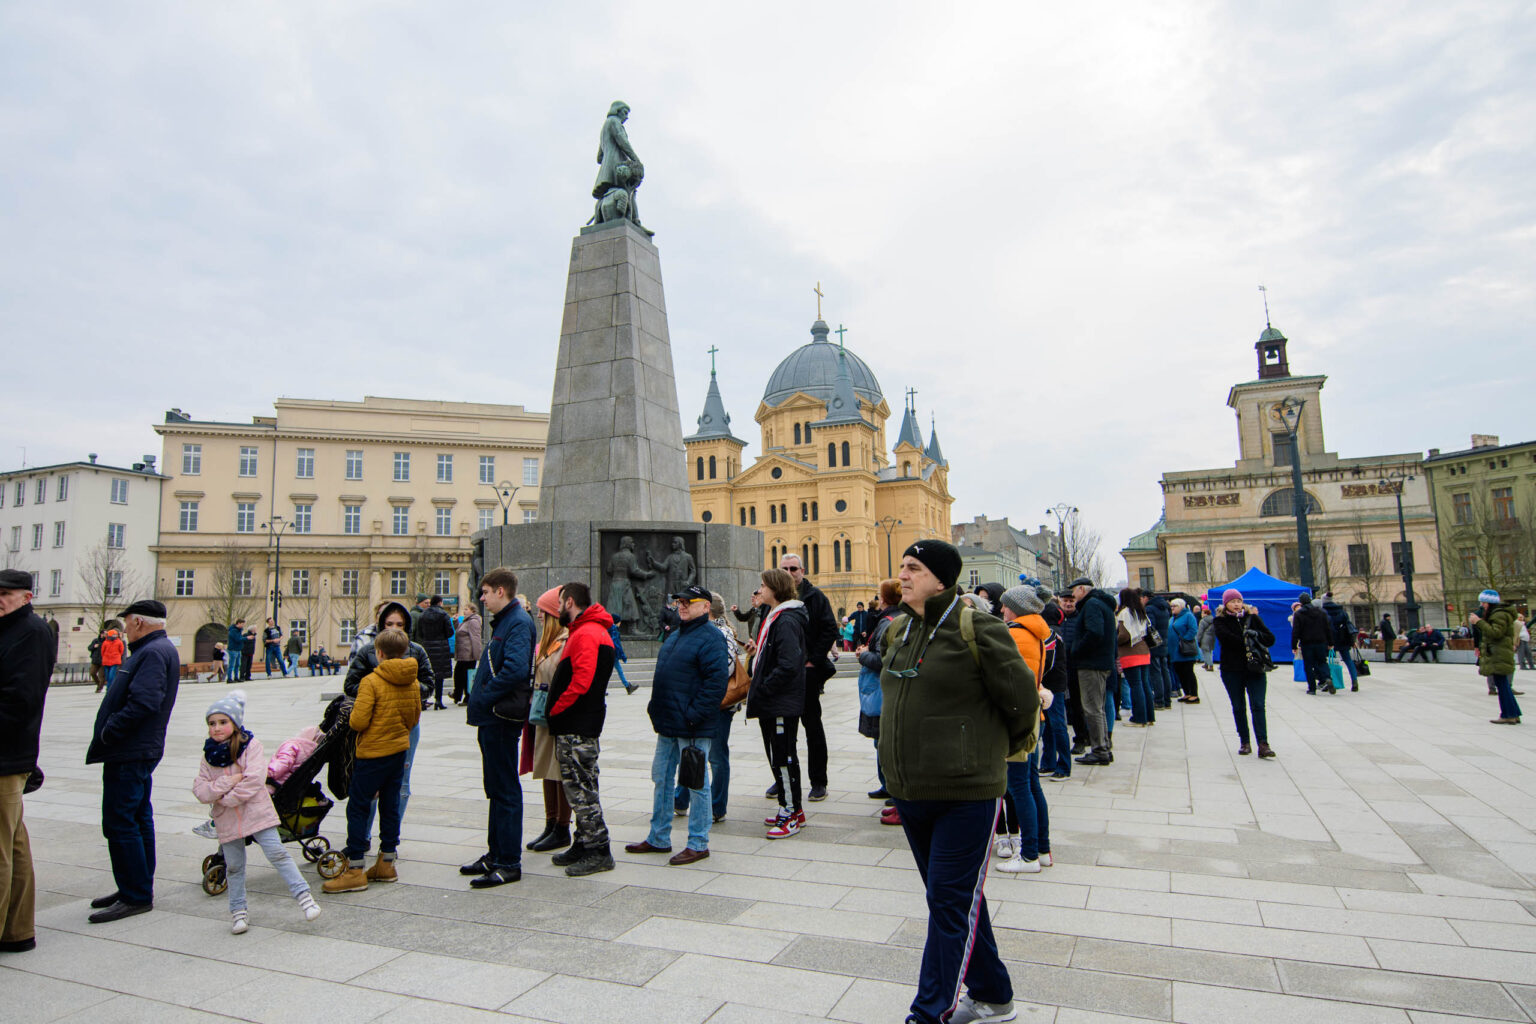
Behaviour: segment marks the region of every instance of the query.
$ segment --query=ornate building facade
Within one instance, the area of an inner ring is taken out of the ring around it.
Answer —
[[[1326,376],[1292,376],[1288,365],[1286,336],[1268,325],[1256,344],[1259,378],[1233,386],[1226,401],[1236,414],[1240,459],[1230,468],[1163,473],[1164,514],[1152,528],[1129,541],[1123,551],[1131,586],[1202,594],[1256,566],[1276,578],[1298,579],[1298,550],[1294,514],[1290,434],[1277,409],[1286,398],[1304,402],[1296,435],[1307,505],[1315,586],[1319,592],[1332,590],[1338,603],[1349,607],[1356,622],[1364,626],[1390,611],[1398,622],[1406,616],[1407,595],[1402,573],[1405,558],[1411,567],[1421,619],[1440,625],[1445,622],[1435,521],[1420,453],[1344,458],[1325,449],[1321,395]],[[1406,542],[1399,532],[1398,496]]]
[[[868,602],[880,580],[890,576],[904,549],[918,538],[949,538],[952,501],[947,485],[948,465],[933,429],[925,444],[917,421],[914,393],[909,391],[893,448],[887,449],[887,423],[892,411],[869,365],[842,345],[829,342],[829,326],[818,318],[811,327],[812,341],[791,352],[771,374],[756,413],[763,453],[746,466],[742,455],[749,442],[733,434],[714,369],[697,431],[685,438],[693,512],[703,522],[727,521],[764,531],[764,567],[775,566],[784,552],[800,554],[809,577],[826,593],[835,609],[851,610],[858,601]],[[724,595],[729,603],[745,603],[746,595]]]

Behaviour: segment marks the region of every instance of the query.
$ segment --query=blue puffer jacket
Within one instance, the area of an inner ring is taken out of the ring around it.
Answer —
[[[506,721],[526,721],[532,694],[533,657],[535,642],[535,628],[531,618],[520,602],[514,599],[492,621],[492,635],[478,663],[467,706],[466,723],[472,726],[491,725]],[[492,710],[504,699],[503,713],[499,715]]]
[[[1193,644],[1197,641],[1198,624],[1192,612],[1186,608],[1172,619],[1167,636],[1167,648],[1170,662],[1192,662],[1196,660],[1197,654],[1185,656],[1180,654],[1179,649],[1180,642],[1186,640]]]
[[[120,668],[103,697],[96,717],[92,740],[88,748],[86,763],[118,762],[144,760],[157,761],[162,757],[168,722],[177,697],[180,671],[179,653],[163,630],[156,630],[129,644],[129,657]]]
[[[706,615],[683,623],[669,634],[658,653],[647,711],[655,732],[662,737],[693,737],[713,729],[733,669],[726,639]]]
[[[1159,595],[1150,599],[1145,606],[1146,616],[1166,643],[1150,648],[1155,655],[1159,652],[1171,653],[1170,649],[1173,645],[1168,642],[1171,617],[1171,608],[1166,598]]]

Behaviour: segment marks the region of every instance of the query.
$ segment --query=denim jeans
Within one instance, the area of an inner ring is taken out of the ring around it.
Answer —
[[[288,887],[291,895],[296,898],[311,891],[288,852],[283,846],[275,826],[253,833],[250,838],[257,844]],[[225,860],[229,907],[232,912],[247,909],[246,876],[246,841],[242,838],[221,844],[221,852]]]
[[[1135,723],[1146,723],[1155,720],[1149,681],[1150,665],[1125,667],[1124,673],[1130,692],[1131,711],[1130,722]]]
[[[265,673],[270,677],[275,665],[282,674],[286,676],[287,672],[280,649],[275,645],[265,645]]]
[[[419,723],[409,731],[409,744],[407,748],[399,792],[399,815],[402,822],[405,815],[411,792],[410,783],[412,766],[420,735],[420,727]],[[378,801],[374,799],[369,809],[366,828],[366,836],[372,836]]]
[[[492,867],[520,867],[523,810],[521,785],[518,770],[518,754],[522,723],[498,721],[477,727],[477,738],[482,757],[483,787],[489,801],[488,824],[488,861]]]
[[[1038,749],[1029,755],[1026,761],[1007,761],[1007,786],[1014,803],[1019,822],[1020,856],[1025,860],[1037,860],[1040,853],[1050,851],[1048,812],[1044,793],[1040,784],[1038,762],[1040,754]]]
[[[1489,675],[1488,680],[1495,685],[1498,696],[1500,711],[1500,718],[1507,719],[1517,719],[1521,717],[1521,710],[1514,696],[1512,684],[1512,677],[1508,675]]]
[[[1171,703],[1173,686],[1169,666],[1169,658],[1166,646],[1151,653],[1150,673],[1149,680],[1154,708],[1167,706]]]
[[[1352,651],[1349,647],[1340,648],[1336,647],[1335,650],[1342,661],[1345,669],[1350,677],[1352,689],[1358,685],[1358,679],[1356,666]]]
[[[135,760],[103,763],[102,822],[117,890],[123,902],[139,905],[153,903],[153,881],[156,865],[156,841],[151,800],[152,774],[159,760]]]
[[[348,796],[347,811],[348,831],[345,852],[352,866],[359,866],[371,845],[367,826],[374,797],[379,801],[379,848],[382,853],[393,853],[398,849],[400,824],[400,785],[406,754],[402,752],[378,758],[357,758],[354,764],[352,781]]]
[[[934,1024],[954,1010],[963,987],[977,1001],[998,1004],[1013,1000],[1012,982],[999,954],[983,893],[983,883],[992,845],[994,824],[1000,811],[998,800],[950,801],[912,801],[896,799],[901,824],[924,885],[929,916],[916,996],[911,1004],[911,1017],[923,1024]]]
[[[1050,708],[1046,710],[1042,737],[1044,752],[1039,771],[1070,776],[1072,766],[1071,745],[1068,738],[1067,719],[1067,693],[1055,694]]]
[[[239,679],[241,672],[241,664],[242,656],[241,651],[231,650],[226,651],[227,665],[226,680],[233,682]]]
[[[708,757],[711,750],[711,739],[707,737],[689,738],[658,736],[651,771],[654,788],[653,811],[647,840],[654,848],[671,848],[673,810],[676,802],[674,792],[678,784],[678,771],[683,749],[695,745]],[[689,791],[690,799],[687,847],[692,850],[707,850],[712,813],[711,780],[707,771],[703,787]]]
[[[718,714],[713,731],[710,735],[709,760],[709,781],[713,816],[716,820],[725,817],[727,810],[729,783],[731,771],[729,761],[729,741],[736,708],[726,710],[722,709]],[[675,808],[680,811],[688,811],[690,804],[690,791],[679,786],[674,790]]]
[[[103,666],[102,671],[107,686],[110,687],[120,666],[114,665],[112,666]]]

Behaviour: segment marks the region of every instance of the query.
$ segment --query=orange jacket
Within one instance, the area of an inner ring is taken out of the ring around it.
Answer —
[[[126,645],[117,630],[108,630],[104,636],[100,649],[102,667],[118,666],[122,663]]]
[[[1014,641],[1024,661],[1034,675],[1037,688],[1041,688],[1045,670],[1045,642],[1050,636],[1050,627],[1039,614],[1029,614],[1008,622],[1009,634]],[[1009,757],[1009,761],[1024,761],[1030,754],[1021,752]],[[1042,704],[1041,719],[1045,717]]]
[[[363,678],[349,720],[350,727],[357,732],[356,753],[357,758],[379,758],[406,751],[409,745],[409,732],[420,721],[421,699],[417,676],[418,663],[414,657],[382,660],[376,669]]]

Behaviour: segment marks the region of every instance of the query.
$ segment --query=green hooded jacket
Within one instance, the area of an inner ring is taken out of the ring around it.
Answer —
[[[1508,605],[1500,604],[1491,607],[1488,613],[1475,626],[1476,640],[1480,654],[1479,671],[1482,676],[1513,676],[1515,669],[1515,647],[1518,636],[1518,626],[1514,613]]]
[[[961,633],[962,607],[956,587],[950,587],[927,601],[920,619],[905,605],[886,631],[886,652],[881,676],[882,708],[878,756],[889,792],[903,800],[983,800],[1000,798],[1007,789],[1005,757],[1025,747],[1036,729],[1041,707],[1034,677],[1002,621],[979,610],[972,613],[975,650]]]

